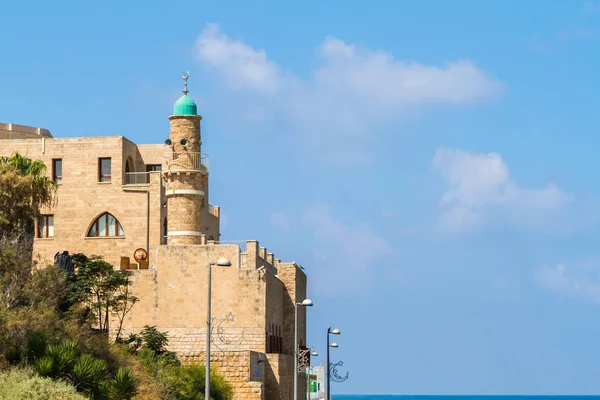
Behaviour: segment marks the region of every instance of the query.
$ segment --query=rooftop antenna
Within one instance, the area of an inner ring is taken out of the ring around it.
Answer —
[[[188,92],[189,92],[187,88],[187,81],[190,75],[189,71],[187,71],[182,74],[182,78],[184,81],[184,88],[183,92],[186,97]]]

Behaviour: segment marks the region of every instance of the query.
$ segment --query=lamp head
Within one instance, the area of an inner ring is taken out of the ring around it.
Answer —
[[[342,332],[337,328],[335,328],[329,333],[333,334],[337,334],[338,335]]]
[[[318,356],[318,352],[315,351],[311,353],[312,356],[317,357]]]
[[[224,257],[220,257],[217,262],[216,265],[222,267],[230,267],[231,265],[231,261],[228,259]]]
[[[313,306],[313,302],[312,300],[307,298],[307,299],[304,300],[299,304],[306,307]]]
[[[337,343],[332,343],[330,346],[330,347],[337,348],[339,347]]]

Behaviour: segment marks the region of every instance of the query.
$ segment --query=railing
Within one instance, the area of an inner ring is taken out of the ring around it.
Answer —
[[[126,172],[125,179],[125,184],[128,185],[145,185],[150,183],[150,173],[148,172]]]
[[[179,152],[177,153],[170,153],[165,157],[167,158],[166,165],[168,171],[208,171],[209,167],[209,158],[207,154],[195,152]]]

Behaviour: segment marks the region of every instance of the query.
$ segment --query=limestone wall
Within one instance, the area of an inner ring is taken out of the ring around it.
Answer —
[[[103,255],[108,262],[118,267],[122,256],[128,256],[133,264],[133,251],[138,248],[146,248],[149,241],[149,266],[153,265],[157,247],[165,240],[164,223],[167,216],[167,208],[163,206],[166,200],[164,182],[160,173],[149,173],[149,183],[127,185],[125,167],[129,160],[130,172],[146,172],[146,164],[164,164],[165,145],[137,145],[121,136],[78,138],[43,138],[0,140],[0,156],[7,156],[17,152],[35,160],[42,160],[47,166],[48,174],[52,174],[52,159],[63,159],[63,179],[57,193],[57,202],[54,207],[42,210],[42,214],[54,214],[54,238],[35,238],[34,253],[50,263],[57,251],[82,252],[88,255],[94,254]],[[110,212],[122,224],[125,237],[86,238],[87,232],[94,219],[104,212]],[[218,237],[219,231],[219,218],[206,207],[204,212],[208,217],[202,228],[205,234]],[[98,182],[98,161],[100,157],[111,157],[111,182]],[[148,215],[148,199],[151,207]]]
[[[51,138],[52,136],[50,132],[46,129],[8,123],[0,123],[0,139],[23,139],[44,137]]]
[[[216,371],[225,377],[228,382],[232,385],[233,391],[233,400],[265,400],[264,387],[263,383],[265,367],[261,366],[267,363],[258,363],[259,359],[266,360],[265,356],[256,352],[247,351],[225,352],[215,352],[211,351],[211,369]],[[196,352],[181,355],[180,358],[184,363],[194,363],[205,364],[205,352]],[[272,399],[268,397],[266,399]]]
[[[265,368],[265,398],[269,400],[289,400],[293,398],[293,356],[280,354],[267,354],[268,363]],[[306,398],[306,387],[300,378],[298,384],[298,398],[302,399]]]
[[[283,308],[283,317],[284,341],[283,346],[285,354],[293,354],[294,340],[295,318],[294,309],[296,303],[301,303],[306,297],[306,276],[302,270],[294,263],[279,263],[278,268],[278,275],[284,285]],[[301,346],[306,345],[306,307],[298,307],[298,341]]]
[[[255,270],[240,270],[238,262],[240,249],[238,245],[180,245],[178,246],[159,246],[156,259],[157,266],[155,270],[137,270],[132,280],[132,293],[141,299],[125,322],[124,327],[127,332],[138,332],[145,325],[157,325],[162,330],[169,331],[171,348],[176,351],[203,350],[205,337],[207,293],[207,266],[209,262],[216,262],[221,256],[231,260],[232,267],[212,267],[212,314],[217,322],[232,313],[236,316],[233,321],[226,321],[222,323],[224,341],[219,345],[224,349],[265,351],[265,332],[266,286],[263,280],[263,272]],[[234,339],[243,336],[241,343]]]
[[[121,256],[132,256],[135,249],[147,247],[147,239],[150,238],[150,249],[160,242],[161,187],[160,176],[154,173],[151,182],[143,188],[137,186],[136,190],[146,190],[150,193],[130,191],[131,187],[124,186],[124,168],[122,160],[130,156],[139,158],[133,145],[121,136],[107,137],[56,139],[51,138],[31,140],[0,140],[0,155],[8,155],[18,152],[32,159],[42,160],[52,174],[52,159],[62,159],[62,183],[57,190],[57,201],[53,208],[42,209],[42,214],[54,214],[54,238],[36,238],[34,245],[34,253],[47,261],[51,261],[57,251],[82,252],[88,255],[95,254],[104,255],[106,260],[115,265],[119,265]],[[90,226],[97,216],[108,211],[121,223],[126,236],[118,237],[88,238],[87,233]],[[98,182],[98,161],[100,157],[111,157],[111,182]],[[157,222],[150,225],[150,232],[147,231],[148,220]]]

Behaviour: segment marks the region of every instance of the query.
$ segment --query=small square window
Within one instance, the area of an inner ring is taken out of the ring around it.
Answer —
[[[111,158],[100,158],[99,161],[99,182],[111,182]]]
[[[50,238],[54,237],[54,219],[53,215],[42,215],[38,221],[38,238]]]
[[[52,162],[52,167],[53,181],[58,184],[62,184],[62,159],[53,159]]]

